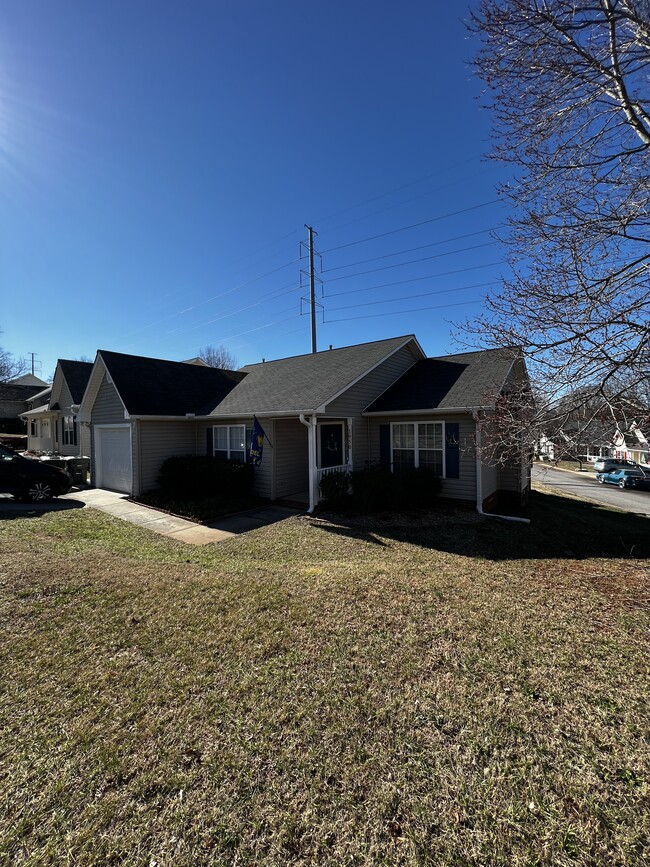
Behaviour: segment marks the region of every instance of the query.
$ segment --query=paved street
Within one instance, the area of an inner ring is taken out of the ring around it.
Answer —
[[[650,516],[650,492],[636,491],[629,489],[621,490],[616,486],[598,484],[593,470],[582,473],[560,470],[540,464],[533,464],[532,477],[533,482],[568,492],[578,497],[627,511]]]

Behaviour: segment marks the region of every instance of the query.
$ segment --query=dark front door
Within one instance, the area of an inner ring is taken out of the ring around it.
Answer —
[[[338,424],[323,424],[319,426],[320,430],[320,467],[324,468],[343,465],[345,463],[344,458],[344,446],[343,425]]]

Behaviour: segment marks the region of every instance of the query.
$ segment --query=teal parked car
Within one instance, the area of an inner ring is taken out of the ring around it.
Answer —
[[[596,477],[599,484],[608,484],[617,485],[620,489],[629,488],[643,489],[645,486],[640,483],[648,482],[648,488],[650,491],[650,478],[640,469],[626,468],[624,469],[613,469],[607,472],[599,472]]]

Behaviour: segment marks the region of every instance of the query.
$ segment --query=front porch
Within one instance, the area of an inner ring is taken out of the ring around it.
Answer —
[[[50,411],[47,406],[34,409],[22,414],[21,418],[27,423],[27,432],[28,440],[27,447],[29,451],[40,452],[56,452],[57,445],[55,437],[56,423],[59,413]]]
[[[314,415],[308,418],[301,414],[300,421],[307,429],[308,445],[308,489],[300,492],[305,498],[310,513],[320,501],[320,483],[324,475],[334,472],[353,472],[353,421],[352,417],[340,418],[320,418]]]
[[[286,505],[308,510],[310,503],[310,491],[308,486],[302,490],[281,497],[278,501]],[[325,468],[316,468],[318,491],[320,495],[320,483],[324,475],[331,472],[352,472],[353,467],[352,462],[342,465]]]

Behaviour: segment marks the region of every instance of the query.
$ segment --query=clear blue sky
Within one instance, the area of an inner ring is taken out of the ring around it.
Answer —
[[[319,349],[414,332],[430,355],[455,351],[450,322],[479,312],[483,292],[503,274],[503,252],[486,233],[505,219],[503,207],[493,201],[500,169],[482,160],[489,143],[490,117],[478,104],[479,85],[466,65],[474,49],[461,20],[467,14],[465,3],[332,1],[323,4],[229,0],[73,2],[69,0],[10,0],[0,8],[0,213],[1,345],[19,357],[36,351],[43,375],[51,374],[57,358],[93,357],[98,348],[173,359],[192,357],[205,344],[226,345],[241,364],[310,351],[309,315],[300,316],[299,241],[306,238],[305,222],[315,227],[323,256],[324,316],[319,307]]]

